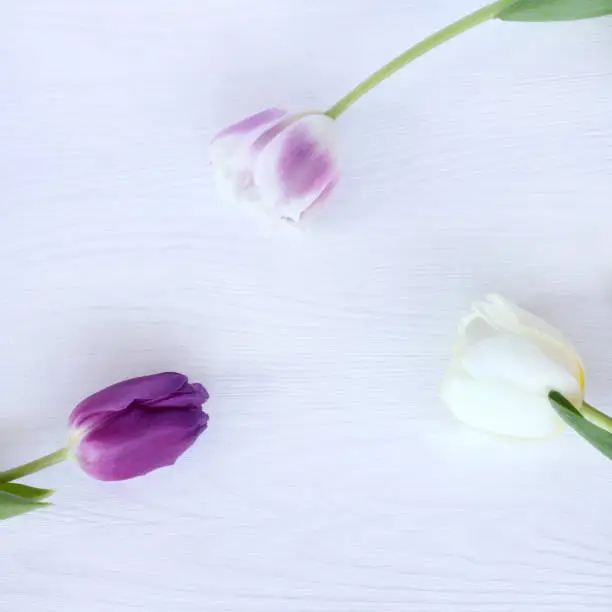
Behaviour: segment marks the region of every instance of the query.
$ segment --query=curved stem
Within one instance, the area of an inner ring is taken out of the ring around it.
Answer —
[[[63,461],[67,458],[68,450],[67,448],[63,448],[55,452],[19,466],[3,472],[0,472],[0,483],[6,483],[18,479],[54,465]]]
[[[384,80],[402,68],[409,63],[445,42],[482,23],[496,17],[504,9],[518,0],[498,0],[468,15],[428,37],[407,50],[371,75],[330,108],[325,114],[334,120],[360,98]]]
[[[591,405],[584,401],[582,405],[579,409],[582,415],[590,422],[600,428],[612,433],[612,418],[604,413],[598,410]]]

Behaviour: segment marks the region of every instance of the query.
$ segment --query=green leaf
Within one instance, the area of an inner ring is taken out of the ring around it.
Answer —
[[[4,491],[0,491],[0,520],[6,519],[34,510],[45,507],[52,505],[44,502],[27,500]]]
[[[0,490],[23,499],[31,501],[41,501],[51,496],[56,491],[49,489],[44,489],[18,483],[0,483]]]
[[[565,422],[580,435],[608,458],[612,460],[612,433],[595,425],[589,421],[578,411],[576,407],[559,392],[553,391],[549,393],[549,399],[553,407]]]
[[[612,0],[519,0],[497,14],[498,18],[509,21],[528,21],[532,22],[553,21],[567,21],[599,17],[612,14]]]

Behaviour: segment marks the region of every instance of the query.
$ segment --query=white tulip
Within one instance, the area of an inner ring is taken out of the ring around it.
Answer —
[[[442,388],[442,398],[458,419],[473,427],[498,434],[528,438],[545,438],[560,432],[565,425],[551,406],[548,397],[549,390],[558,390],[576,406],[582,406],[584,390],[584,370],[579,356],[573,347],[558,330],[539,318],[513,304],[499,295],[489,295],[484,300],[474,304],[471,313],[461,321],[455,354]]]

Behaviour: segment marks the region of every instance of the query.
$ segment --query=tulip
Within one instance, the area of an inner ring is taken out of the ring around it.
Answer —
[[[37,459],[0,473],[0,520],[51,505],[44,501],[55,491],[17,483],[16,480],[53,466],[69,458],[74,458],[86,473],[99,480],[111,481],[122,480],[140,476],[159,468],[171,465],[194,443],[207,426],[208,416],[201,408],[210,396],[201,384],[191,382],[182,374],[168,372],[123,381],[106,388],[83,400],[73,411],[69,419],[69,445]]]
[[[577,1],[495,0],[452,23],[411,46],[367,77],[323,113],[306,113],[291,116],[284,110],[272,108],[247,118],[221,132],[212,142],[212,159],[219,182],[231,198],[249,204],[256,204],[276,217],[297,222],[306,210],[327,198],[339,178],[334,152],[335,146],[334,121],[374,88],[406,66],[439,46],[476,27],[494,19],[524,21],[580,19],[612,13],[608,0]]]
[[[548,396],[551,391],[556,391],[571,401],[574,406],[583,407],[584,370],[578,353],[559,331],[544,321],[498,295],[492,295],[473,305],[471,312],[460,323],[456,350],[442,388],[442,399],[458,419],[473,427],[499,434],[529,438],[542,438],[554,435],[563,429],[564,422],[552,407]]]
[[[281,109],[271,108],[249,117],[225,129],[214,138],[211,144],[211,157],[219,185],[231,199],[266,212],[273,217],[290,221],[298,221],[306,210],[326,199],[338,181],[339,175],[336,153],[336,126],[332,119],[321,113],[306,113],[292,115]]]
[[[209,396],[203,386],[197,383],[190,384],[184,375],[176,373],[161,373],[120,382],[102,390],[82,401],[73,411],[69,419],[70,437],[74,442],[73,454],[84,472],[99,480],[110,481],[127,479],[143,475],[161,467],[172,465],[197,439],[207,426],[208,416],[201,408]]]
[[[269,108],[228,127],[216,136],[211,143],[211,159],[219,185],[229,198],[253,208],[259,208],[275,218],[296,222],[313,206],[326,200],[339,180],[338,164],[336,157],[336,120],[366,94],[399,70],[440,45],[473,28],[500,15],[504,9],[513,4],[517,0],[497,0],[491,4],[467,15],[409,48],[370,75],[324,112],[309,112],[293,115],[282,109]]]

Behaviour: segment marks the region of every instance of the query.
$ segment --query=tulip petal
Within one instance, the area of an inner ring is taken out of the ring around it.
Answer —
[[[459,333],[466,336],[465,345],[493,335],[498,331],[505,331],[527,338],[536,343],[547,356],[572,374],[583,385],[584,373],[583,366],[578,352],[562,333],[542,319],[523,309],[497,294],[490,294],[483,300],[474,304],[471,313],[463,319],[460,325]]]
[[[323,148],[314,140],[310,136],[307,130],[301,125],[297,125],[289,130],[278,165],[278,174],[285,189],[285,193],[288,198],[297,198],[309,194],[314,190],[321,191],[328,183],[333,161],[329,150]]]
[[[117,412],[125,409],[135,401],[146,402],[159,399],[163,399],[182,390],[187,383],[187,377],[179,373],[167,372],[126,380],[112,385],[90,396],[78,404],[69,417],[69,424],[71,428],[88,428],[96,417],[105,417],[110,413]]]
[[[302,219],[308,214],[319,208],[323,205],[328,202],[332,193],[338,183],[337,179],[331,181],[326,187],[306,210],[301,214],[300,219]]]
[[[522,334],[527,329],[537,332],[551,339],[563,344],[568,344],[567,340],[560,331],[539,317],[511,302],[499,294],[488,294],[483,301],[474,303],[471,313],[463,321],[464,328],[473,320],[480,317],[496,330],[506,331],[518,334]]]
[[[485,339],[468,346],[461,357],[462,364],[467,373],[475,380],[485,380],[504,383],[534,394],[546,394],[552,389],[556,389],[572,397],[579,396],[581,392],[579,383],[569,372],[545,355],[538,346],[525,337],[505,334]]]
[[[161,408],[168,407],[175,408],[195,406],[202,406],[209,399],[209,395],[206,389],[200,383],[186,383],[180,390],[164,398],[157,399],[143,404],[149,407]]]
[[[111,481],[128,479],[143,475],[161,467],[170,466],[190,447],[207,427],[208,415],[198,407],[174,409],[153,409],[146,407],[137,406],[109,417],[102,428],[92,430],[81,440],[76,452],[76,458],[84,471],[98,480]]]
[[[267,210],[275,216],[297,221],[305,210],[318,200],[322,194],[327,194],[338,179],[338,172],[336,155],[337,139],[335,122],[324,114],[311,114],[298,118],[273,136],[260,151],[257,157],[254,174],[254,181],[259,190],[261,201],[267,206]],[[268,132],[275,132],[273,128]]]
[[[534,439],[550,437],[562,431],[564,425],[562,420],[551,407],[547,397],[518,390],[513,386],[499,382],[476,381],[471,379],[453,376],[448,379],[442,388],[442,397],[457,418],[472,427],[497,434]]]
[[[251,133],[276,121],[286,114],[286,110],[275,108],[271,108],[259,112],[240,121],[222,130],[215,138],[213,142],[226,137],[234,135],[242,135]]]
[[[245,119],[225,129],[214,138],[210,146],[210,154],[218,185],[228,198],[234,200],[245,203],[258,202],[260,195],[254,181],[253,173],[254,157],[252,147],[259,137],[276,124],[288,113],[284,109],[270,108]]]

